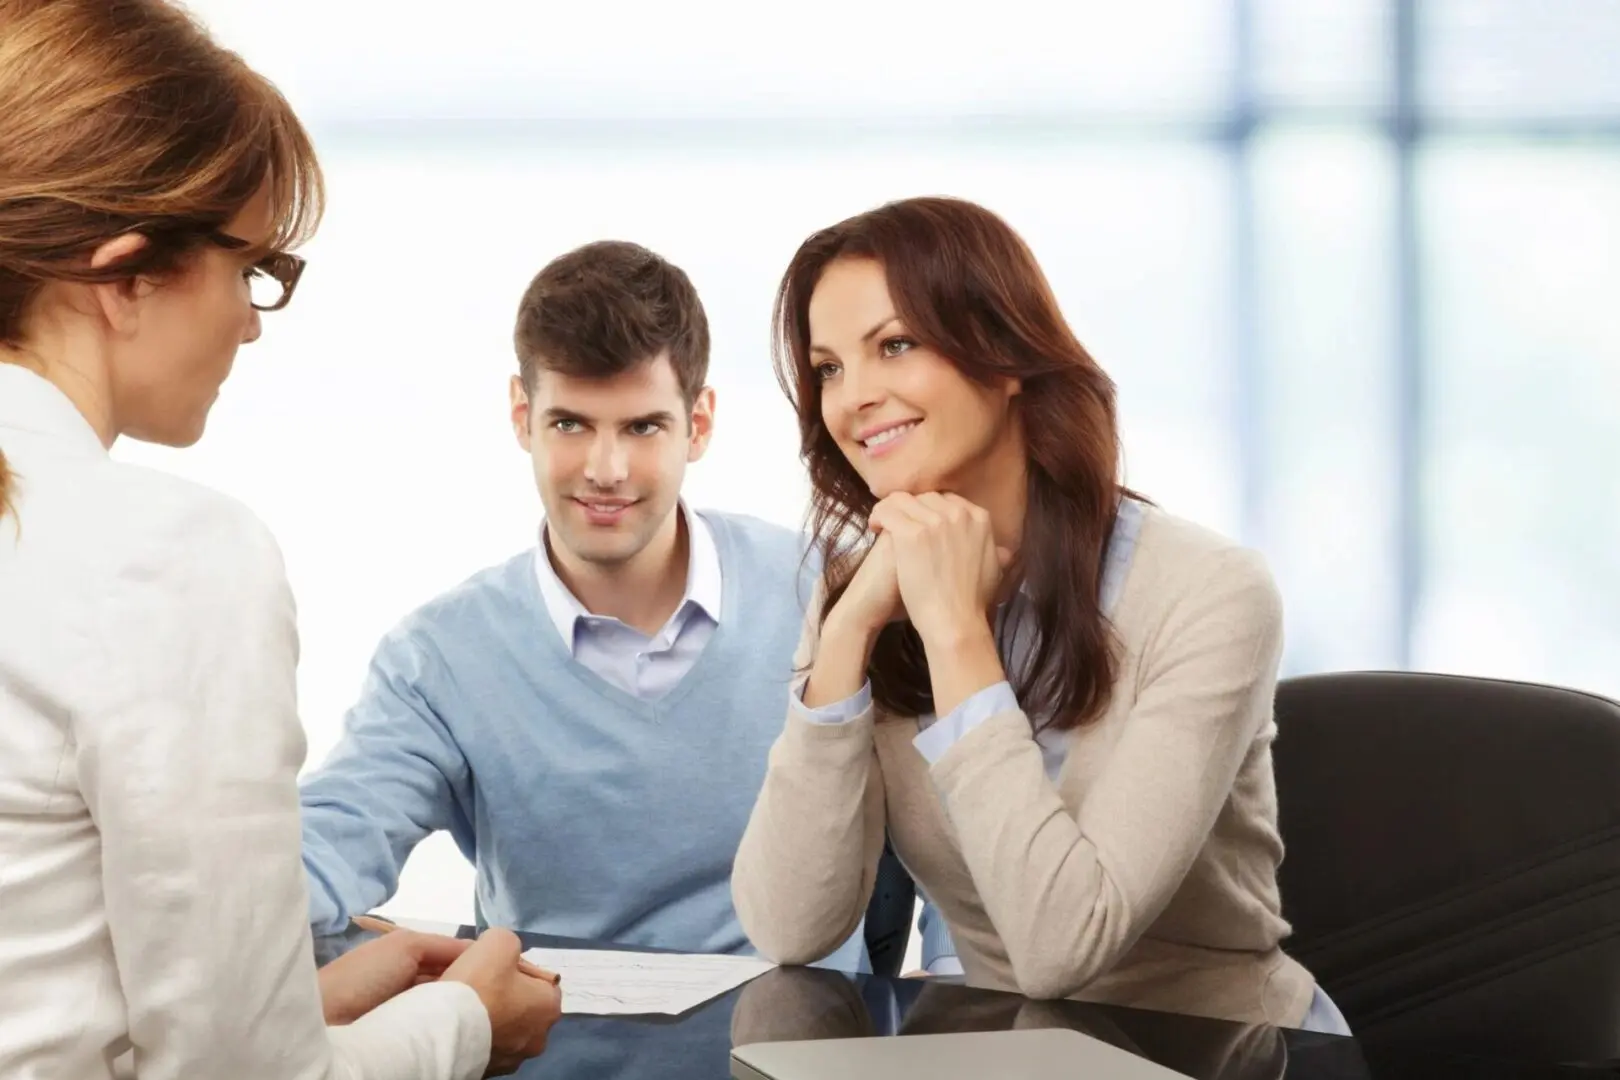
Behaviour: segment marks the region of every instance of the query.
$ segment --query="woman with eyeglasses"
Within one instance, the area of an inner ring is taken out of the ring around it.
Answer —
[[[797,688],[734,866],[733,891],[742,925],[764,955],[788,964],[823,954],[859,921],[886,837],[944,920],[967,982],[1044,999],[1070,997],[1255,1023],[1341,1032],[1344,1018],[1281,944],[1287,933],[1276,886],[1281,847],[1271,763],[1272,702],[1282,645],[1281,600],[1261,556],[1152,505],[1122,485],[1113,382],[1075,338],[1031,250],[999,216],[963,199],[917,198],[886,205],[815,233],[799,248],[781,283],[775,313],[778,373],[796,406],[812,489],[812,522],[826,569],[799,655],[805,679]]]
[[[222,495],[167,475],[114,462],[107,451],[122,436],[180,447],[196,442],[240,346],[259,338],[261,313],[287,306],[304,265],[290,249],[312,232],[323,200],[320,172],[308,136],[277,90],[164,0],[0,0],[0,1074],[9,1080],[467,1078],[508,1071],[539,1052],[560,1005],[554,981],[520,964],[517,937],[494,930],[475,943],[403,931],[382,935],[317,972],[309,928],[296,779],[306,746],[295,708],[296,635],[292,600],[276,543],[250,511]]]

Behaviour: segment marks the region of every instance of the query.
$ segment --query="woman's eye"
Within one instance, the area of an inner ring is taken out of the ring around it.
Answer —
[[[825,361],[815,366],[813,370],[816,380],[823,382],[831,378],[837,372],[838,364],[829,361]]]
[[[897,356],[913,347],[915,343],[904,337],[893,337],[883,341],[880,347],[881,354],[886,357]]]

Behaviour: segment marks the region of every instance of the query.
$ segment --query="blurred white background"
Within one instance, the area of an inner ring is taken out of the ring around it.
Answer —
[[[806,496],[791,413],[769,370],[769,300],[794,247],[810,231],[891,198],[934,192],[975,198],[1007,217],[1041,257],[1077,333],[1120,383],[1129,482],[1168,508],[1240,537],[1268,554],[1288,601],[1288,674],[1335,668],[1411,667],[1550,681],[1620,696],[1620,63],[1620,0],[1172,0],[964,3],[923,0],[834,0],[798,8],[733,0],[557,4],[192,0],[219,36],[281,85],[311,124],[330,176],[330,213],[296,300],[243,355],[202,444],[182,454],[131,444],[116,452],[223,487],[258,509],[281,539],[299,601],[303,642],[300,694],[313,764],[331,748],[379,636],[411,607],[535,540],[539,499],[505,420],[512,317],[525,283],[548,259],[584,241],[614,236],[647,244],[690,271],[710,310],[719,414],[715,446],[688,483],[692,501],[799,525]],[[419,850],[389,911],[426,918],[469,920],[472,872],[442,836]]]

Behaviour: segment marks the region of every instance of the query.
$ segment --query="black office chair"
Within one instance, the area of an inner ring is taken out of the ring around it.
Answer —
[[[1368,1048],[1472,1053],[1555,1062],[1593,1063],[1620,1060],[1620,704],[1594,695],[1546,686],[1426,674],[1346,673],[1287,679],[1277,688],[1275,765],[1285,857],[1280,876],[1284,912],[1295,932],[1283,947],[1316,974]]]

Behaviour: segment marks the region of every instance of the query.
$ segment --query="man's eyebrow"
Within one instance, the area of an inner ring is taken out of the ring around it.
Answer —
[[[628,425],[641,424],[646,423],[668,425],[673,424],[676,419],[675,415],[667,410],[661,410],[635,417],[625,422]]]
[[[568,420],[588,425],[594,425],[598,423],[596,419],[571,409],[559,406],[552,406],[543,411],[542,415],[547,421]],[[649,423],[653,424],[672,425],[677,421],[676,415],[668,410],[658,410],[629,418],[619,422],[624,426]]]

